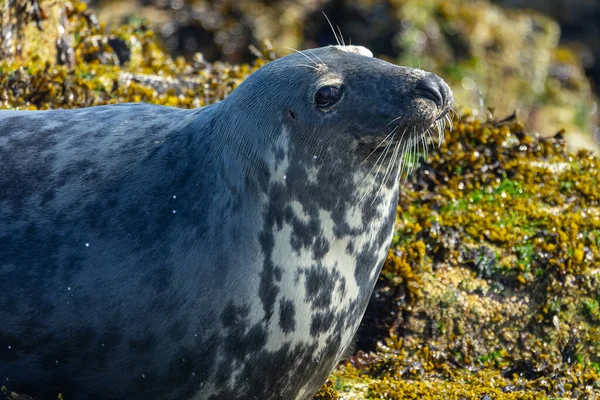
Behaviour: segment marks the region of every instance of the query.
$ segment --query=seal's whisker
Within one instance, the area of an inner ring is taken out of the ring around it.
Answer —
[[[331,22],[325,13],[324,11],[323,14],[325,17],[333,33],[337,43],[340,46],[342,46],[340,39],[335,31],[335,30]]]
[[[438,135],[438,140],[440,143],[443,139],[443,137],[445,129],[446,121],[443,119],[436,122],[436,126]]]
[[[398,142],[395,146],[394,152],[390,162],[390,165],[388,175],[384,177],[384,182],[388,180],[391,175],[391,173],[394,169],[398,155],[399,150],[401,146],[400,142]]]
[[[384,157],[385,153],[385,151],[391,143],[391,142],[392,141],[388,142],[384,150],[384,153],[383,151],[375,162],[373,166],[366,175],[363,179],[361,183],[358,187],[357,190],[360,190],[366,182],[369,177],[373,171],[377,166],[382,157]]]
[[[393,168],[393,164],[394,154],[396,153],[397,147],[395,144],[392,154],[390,158],[390,161],[386,167],[385,173],[384,174],[381,180],[380,186],[372,200],[371,205],[373,205],[373,204],[377,198],[378,198],[379,194],[385,185],[388,177],[389,171]],[[390,143],[391,143],[395,142],[393,141],[395,134],[394,135],[390,141]],[[385,157],[382,163],[381,167],[385,161]],[[376,178],[377,176],[378,172],[375,176]]]
[[[421,158],[421,157],[426,150],[425,149],[425,145],[423,149],[421,149],[421,145],[424,145],[424,143],[421,139],[421,141],[417,141],[417,144],[415,152],[416,156],[416,161],[417,161],[414,165],[413,171],[417,169],[418,167],[418,162]],[[421,138],[423,137],[422,135]]]
[[[379,166],[376,171],[374,177],[375,178],[377,177],[381,169],[381,168],[385,162],[385,159],[389,150],[390,149],[393,142],[393,136],[392,139],[388,141],[383,153],[383,158],[379,164]],[[374,180],[371,184],[371,188],[374,183]],[[377,161],[376,164],[377,166]]]
[[[338,30],[341,41],[342,41],[342,45],[345,46],[345,42],[340,28],[337,24],[336,26],[337,30]]]
[[[391,176],[391,173],[394,169],[396,165],[396,161],[399,153],[399,150],[402,144],[402,141],[406,132],[406,128],[405,128],[400,139],[395,146],[395,148],[387,170],[382,181],[382,184],[376,196],[374,197],[377,197],[383,186]]]
[[[403,182],[406,182],[407,175],[405,172],[405,163],[404,159],[407,154],[407,150],[409,146],[410,148],[410,142],[411,140],[409,136],[409,140],[405,142],[404,143],[402,151],[402,155],[400,159],[400,163],[401,167],[400,171],[401,177],[404,173]]]
[[[415,171],[417,167],[420,155],[420,146],[421,142],[419,140],[418,135],[417,137],[415,132],[415,140],[414,155],[411,172]],[[416,129],[415,127],[415,131],[416,133]]]
[[[394,161],[396,157],[398,148],[399,148],[399,143],[395,143],[397,144],[394,144],[394,149],[391,156],[390,161],[387,166],[385,173],[382,179],[380,188],[377,193],[376,198],[379,193],[380,193],[381,189],[385,184],[389,178],[390,174],[393,169],[394,165]]]
[[[298,66],[308,67],[310,68],[318,71],[319,69],[317,67],[305,64],[298,64]]]
[[[435,142],[434,134],[431,129],[427,129],[425,132],[426,138],[427,136],[427,142],[429,143],[433,143],[435,146],[436,140]]]
[[[370,185],[361,198],[361,203],[371,191],[371,189],[373,186],[376,178],[381,168],[385,162],[385,159],[393,141],[394,140],[389,140],[384,150],[381,155],[380,155],[371,169],[367,174],[359,186],[357,190],[360,190],[365,182],[375,168],[379,164],[377,171],[375,173],[374,178]],[[395,130],[393,132],[395,135]],[[378,162],[381,160],[381,163]]]
[[[425,159],[429,158],[428,157],[428,147],[426,141],[426,133],[424,132],[421,136],[421,140],[423,147],[423,151],[425,154]]]
[[[306,50],[308,51],[306,52],[308,52],[312,55],[317,59],[318,59],[321,64],[324,65],[326,64],[322,61],[322,60],[318,55],[311,51]]]
[[[296,52],[302,55],[307,58],[310,62],[315,64],[315,66],[317,66],[319,65],[316,61],[312,59],[306,54],[302,51],[289,47],[285,47],[288,49]]]
[[[407,142],[403,146],[402,150],[402,154],[400,158],[400,167],[401,165],[400,172],[400,180],[401,182],[405,182],[403,175],[405,176],[404,171],[404,156],[406,153]]]
[[[395,118],[389,122],[386,126],[386,128],[393,123],[398,120],[402,118],[404,116],[399,116]]]
[[[447,114],[445,117],[445,121],[447,121],[450,131],[453,131],[453,124],[451,119],[449,115]],[[452,110],[451,110],[452,112],[454,111]]]
[[[451,113],[452,111],[453,116],[455,119],[459,118],[459,117],[458,113],[454,107],[451,107],[450,110]]]
[[[411,138],[411,147],[410,152],[411,154],[409,167],[408,172],[408,174],[410,174],[414,171],[415,161],[417,156],[417,152],[416,150],[418,146],[418,141],[416,137],[416,127],[414,127],[413,130],[413,134]]]
[[[413,130],[413,135],[411,135],[409,143],[409,152],[407,168],[407,175],[410,175],[412,171],[413,156],[414,142],[413,144],[414,138],[414,132]]]
[[[361,163],[361,165],[365,163],[371,156],[376,151],[377,151],[380,147],[389,137],[393,135],[395,131],[398,127],[397,127],[393,129],[371,152]]]
[[[402,146],[402,150],[403,151],[399,152],[403,154],[400,156],[400,166],[398,174],[398,177],[402,176],[402,172],[404,169],[403,161],[404,157],[404,153],[406,152],[406,143],[404,140],[404,136],[406,133],[406,129],[409,129],[405,127],[403,133],[402,131],[402,136],[400,136],[400,140],[398,143],[399,146]],[[396,162],[394,159],[394,163]]]
[[[439,142],[441,142],[443,138],[443,134],[445,127],[445,120],[441,119],[443,120],[440,120],[436,121],[435,132],[437,133],[438,141]]]

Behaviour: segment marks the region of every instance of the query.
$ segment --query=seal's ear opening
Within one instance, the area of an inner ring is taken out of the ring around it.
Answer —
[[[293,120],[297,119],[296,118],[296,115],[293,109],[290,109],[288,112],[288,117]]]

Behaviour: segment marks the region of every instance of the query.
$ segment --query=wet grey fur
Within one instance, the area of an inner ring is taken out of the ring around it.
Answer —
[[[416,94],[415,85],[429,73],[400,67],[367,56],[363,48],[334,46],[305,52],[315,63],[298,53],[273,61],[251,76],[224,101],[202,109],[184,110],[141,104],[112,105],[78,110],[0,111],[0,383],[10,390],[43,399],[55,399],[60,391],[67,400],[160,399],[310,399],[336,365],[358,327],[391,240],[398,192],[397,165],[378,195],[383,172],[366,177],[376,159],[367,155],[395,127],[408,132],[403,140],[423,132],[441,112],[434,102]],[[317,110],[312,99],[320,85],[342,84],[342,99],[328,111]],[[365,201],[358,201],[359,185],[364,178],[377,184],[368,187]]]

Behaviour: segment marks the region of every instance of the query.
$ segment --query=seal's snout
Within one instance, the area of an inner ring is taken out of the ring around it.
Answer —
[[[451,106],[453,100],[453,96],[451,90],[445,82],[435,74],[429,74],[417,82],[415,89],[416,94],[421,97],[432,101],[435,103],[439,110],[444,110]]]

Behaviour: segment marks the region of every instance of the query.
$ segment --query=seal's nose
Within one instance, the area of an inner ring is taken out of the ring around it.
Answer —
[[[435,74],[429,74],[418,81],[415,88],[415,91],[417,95],[430,100],[434,102],[440,110],[446,108],[453,99],[452,94],[447,84]]]

